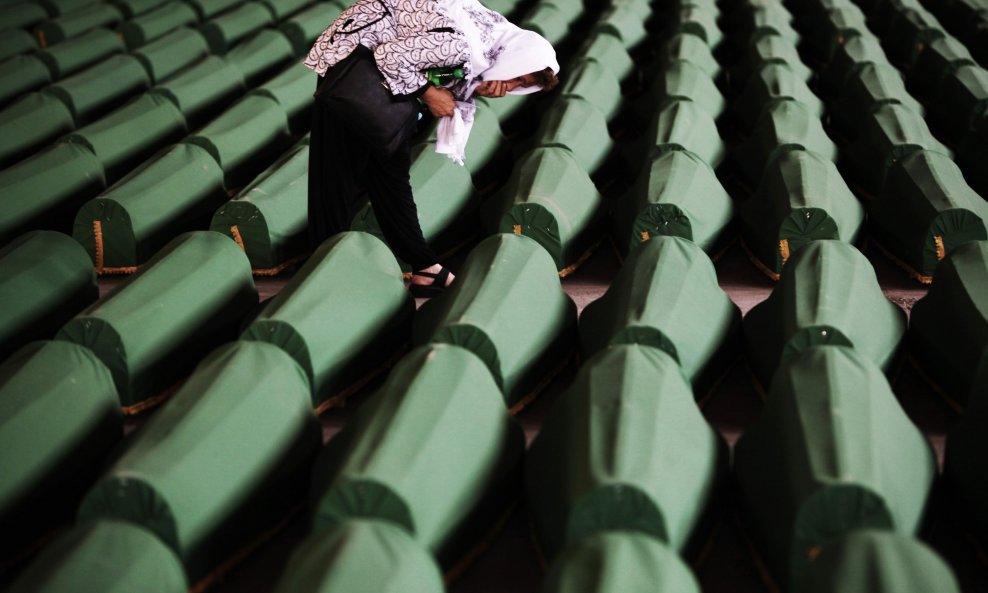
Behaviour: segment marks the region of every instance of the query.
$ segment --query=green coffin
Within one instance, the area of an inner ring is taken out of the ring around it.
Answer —
[[[24,55],[14,56],[0,63],[0,105],[5,104],[29,91],[33,91],[50,83],[52,79],[52,73],[44,62],[37,55]]]
[[[603,63],[591,57],[579,58],[569,71],[560,93],[562,99],[577,97],[586,101],[598,109],[608,121],[616,116],[622,104],[622,96],[619,81]]]
[[[777,34],[770,34],[762,37],[757,41],[749,45],[743,58],[738,67],[739,80],[746,80],[769,64],[779,64],[787,66],[801,79],[808,83],[814,72],[802,62],[794,44],[790,41]]]
[[[522,20],[517,24],[524,29],[534,31],[548,40],[553,46],[557,46],[563,42],[569,34],[569,29],[572,19],[568,9],[564,9],[549,0],[539,0],[526,12]],[[577,10],[582,10],[582,6],[576,3],[572,4],[581,7]]]
[[[241,72],[218,56],[207,56],[194,65],[163,81],[150,90],[148,94],[164,97],[173,103],[193,128],[215,116],[244,93],[245,85]]]
[[[687,60],[678,60],[669,64],[667,68],[656,76],[649,93],[650,111],[654,112],[655,107],[671,100],[682,99],[693,101],[702,107],[715,119],[721,115],[726,106],[726,101],[708,74],[698,66]]]
[[[828,64],[839,47],[855,36],[871,35],[864,12],[856,5],[849,1],[832,4],[827,7],[819,7],[817,13],[812,16],[814,26],[804,38],[804,49],[814,62]]]
[[[966,66],[977,66],[968,49],[957,39],[948,36],[931,42],[919,55],[914,66],[909,73],[910,81],[916,94],[927,99],[935,97],[945,78],[953,74],[960,68]]]
[[[217,346],[235,337],[236,329],[247,313],[257,306],[257,295],[247,258],[236,244],[218,233],[202,231],[178,236],[162,248],[148,264],[124,282],[111,294],[98,301],[65,325],[55,337],[89,347],[112,372],[123,406],[137,411],[147,405],[147,399],[158,395],[184,377],[203,356]]]
[[[965,402],[973,395],[979,369],[988,369],[988,241],[970,241],[954,249],[936,268],[936,281],[924,297],[915,303],[911,311],[908,337],[913,358],[954,402]]]
[[[412,149],[412,165],[410,169],[410,180],[422,232],[429,245],[440,255],[458,247],[476,232],[478,224],[476,220],[478,207],[476,192],[468,169],[453,162],[448,156],[436,153],[434,144],[419,144]],[[384,236],[371,206],[368,202],[355,216],[350,229],[370,233],[384,240]],[[404,271],[412,271],[406,262],[400,262]],[[308,207],[304,197],[302,204]]]
[[[8,29],[8,33],[13,32],[19,29],[24,30],[29,30],[36,25],[40,24],[49,18],[49,13],[40,3],[32,2],[4,2],[0,10],[0,22],[4,23],[5,29]],[[6,58],[8,56],[0,56],[0,59]]]
[[[246,2],[231,10],[204,23],[200,29],[209,44],[211,53],[218,55],[222,55],[228,52],[231,47],[241,40],[274,23],[274,16],[269,8],[260,2]]]
[[[206,151],[196,145],[176,144],[164,150],[79,209],[73,228],[73,236],[89,253],[99,273],[130,272],[144,264],[167,243],[182,232],[205,228],[210,215],[226,199],[221,171]]]
[[[474,178],[474,183],[480,190],[498,182],[504,174],[500,171],[491,171],[487,169],[503,169],[505,161],[510,162],[510,143],[505,140],[497,114],[490,104],[478,100],[475,104],[474,122],[464,152],[464,166]],[[437,141],[436,129],[429,136],[427,142],[433,144]],[[417,203],[420,196],[416,189],[414,193]],[[502,99],[494,99],[495,104]]]
[[[874,530],[861,530],[824,544],[818,556],[811,561],[805,575],[804,584],[799,590],[808,593],[835,593],[856,590],[865,590],[875,593],[907,593],[915,591],[934,591],[938,593],[960,593],[961,589],[949,565],[931,548],[917,539],[897,533]]]
[[[276,100],[266,96],[252,95],[243,98],[193,135],[187,138],[185,142],[205,148],[213,157],[223,170],[227,188],[244,186],[260,166],[266,165],[287,148],[291,140],[287,116]]]
[[[187,133],[186,121],[183,115],[173,103],[164,97],[145,93],[108,115],[66,136],[64,141],[82,144],[91,150],[101,162],[108,183],[113,183],[160,149],[179,139]]]
[[[121,10],[128,19],[150,11],[168,2],[168,0],[114,0],[113,4]]]
[[[824,104],[809,88],[796,71],[785,64],[769,63],[764,66],[755,74],[750,77],[744,88],[733,103],[734,116],[738,124],[744,129],[752,129],[762,111],[778,101],[788,99],[800,102],[817,118],[822,117],[824,110]]]
[[[401,273],[391,252],[381,241],[366,233],[348,232],[336,235],[321,245],[289,282],[264,308],[242,335],[242,339],[262,341],[276,345],[292,356],[305,372],[312,387],[312,405],[317,408],[324,402],[347,391],[386,364],[410,339],[414,302],[401,279]]]
[[[50,15],[53,17],[63,16],[74,11],[84,9],[95,4],[99,0],[36,0],[46,11]]]
[[[864,219],[864,209],[855,197],[830,159],[807,150],[791,149],[775,156],[765,167],[758,190],[738,207],[741,232],[746,247],[760,268],[775,279],[789,258],[805,245],[816,240],[831,239],[852,243],[856,241]]]
[[[0,548],[5,558],[16,557],[19,547],[28,548],[49,529],[68,519],[84,492],[92,483],[114,444],[123,437],[123,425],[116,392],[109,371],[88,349],[65,342],[32,342],[10,357],[0,368],[0,461],[4,469],[4,478],[0,483],[0,527],[4,534]]]
[[[794,100],[780,100],[766,105],[755,122],[752,133],[738,148],[735,157],[739,167],[747,182],[753,187],[757,187],[765,174],[767,168],[785,152],[794,150],[809,151],[831,162],[836,161],[838,154],[837,147],[824,130],[821,120],[802,103]],[[837,175],[836,168],[832,174]]]
[[[541,124],[535,135],[538,146],[547,147],[561,147],[569,150],[584,171],[593,175],[602,165],[613,147],[607,126],[607,120],[605,114],[590,102],[576,95],[557,98],[541,118]]]
[[[658,156],[644,166],[635,184],[627,195],[614,206],[612,215],[614,244],[623,257],[640,244],[656,236],[676,236],[692,240],[704,250],[710,252],[723,246],[723,239],[734,214],[733,202],[718,180],[714,172],[699,156],[685,150],[674,150]]]
[[[668,68],[672,63],[682,60],[688,61],[697,66],[712,79],[716,79],[721,74],[721,65],[714,57],[711,49],[702,38],[696,35],[685,33],[679,33],[671,37],[662,47],[660,57],[661,68]]]
[[[106,186],[100,162],[86,147],[69,143],[59,143],[44,151],[0,172],[0,187],[4,188],[0,198],[0,244],[6,243],[27,230],[49,228],[70,232],[74,215],[83,201],[96,194]]]
[[[510,233],[531,237],[549,253],[561,274],[567,274],[578,265],[600,236],[599,222],[602,216],[602,199],[590,177],[577,158],[566,148],[552,146],[536,148],[519,158],[512,174],[505,186],[483,206],[485,225],[490,232]]]
[[[610,4],[595,22],[592,32],[604,32],[615,36],[620,39],[625,47],[629,50],[637,46],[649,36],[645,26],[645,19],[650,16],[632,2]],[[643,3],[645,10],[651,9],[647,3]]]
[[[195,10],[187,3],[180,0],[175,0],[121,24],[118,30],[128,48],[134,49],[159,39],[181,27],[194,26],[199,20]]]
[[[308,250],[307,228],[308,162],[309,149],[307,145],[300,145],[291,149],[270,167],[259,175],[234,198],[219,208],[213,216],[209,229],[228,235],[242,245],[256,273],[275,273]]]
[[[179,556],[190,581],[194,583],[281,520],[303,498],[310,464],[321,442],[321,430],[310,405],[308,383],[301,369],[280,349],[268,344],[240,341],[219,348],[206,357],[171,400],[134,434],[121,454],[85,497],[79,509],[79,519],[120,519],[130,521],[155,534]]]
[[[313,0],[259,0],[272,14],[275,22],[280,22],[284,20],[289,16],[300,12],[307,7],[312,4]]]
[[[984,452],[988,442],[988,396],[988,365],[982,359],[980,372],[975,380],[966,409],[948,435],[943,473],[949,494],[948,500],[959,503],[959,512],[974,533],[983,540],[988,536],[988,474],[984,462]]]
[[[114,4],[101,2],[92,4],[84,8],[67,13],[38,25],[35,29],[36,34],[45,46],[55,45],[65,40],[79,36],[94,29],[102,27],[113,28],[123,20],[123,14]]]
[[[206,21],[243,3],[245,0],[187,0],[188,4],[194,8],[200,20]]]
[[[854,36],[837,47],[829,63],[820,73],[820,88],[829,96],[839,95],[847,78],[857,72],[865,65],[870,63],[890,65],[890,63],[878,39],[870,35]]]
[[[44,92],[57,98],[67,105],[72,113],[77,126],[83,125],[96,119],[132,97],[148,89],[150,85],[148,74],[138,59],[130,55],[120,54],[108,58],[102,62],[65,79],[46,88]]]
[[[99,28],[38,52],[36,56],[46,64],[55,80],[69,76],[114,54],[123,52],[125,48],[123,43],[119,36],[112,31],[104,28]]]
[[[712,115],[698,103],[690,100],[671,100],[659,111],[648,130],[646,138],[649,145],[648,152],[654,155],[679,150],[689,151],[699,157],[712,168],[717,168],[724,159],[726,148],[721,138]]]
[[[282,72],[251,92],[251,93],[270,97],[277,101],[288,117],[290,128],[293,134],[301,134],[307,132],[311,123],[310,108],[313,103],[313,71],[300,64],[292,64]]]
[[[944,132],[949,142],[955,145],[962,139],[974,120],[983,120],[988,112],[988,70],[978,66],[962,66],[952,74],[945,76],[934,99],[930,103],[930,123],[936,122]]]
[[[471,251],[450,290],[420,307],[415,319],[414,340],[416,344],[431,342],[459,345],[471,350],[484,361],[503,393],[508,406],[519,404],[543,387],[540,383],[567,360],[575,345],[576,331],[576,306],[563,291],[552,259],[536,242],[526,237],[498,233],[484,240]]]
[[[744,319],[744,337],[749,365],[763,385],[768,386],[778,366],[787,358],[812,347],[829,344],[848,346],[887,372],[905,335],[906,321],[904,312],[884,297],[870,262],[858,250],[844,242],[819,240],[810,243],[797,252],[783,270],[779,281],[768,299],[752,308]]]
[[[325,531],[354,518],[381,519],[404,529],[418,543],[445,562],[458,558],[512,501],[525,445],[522,431],[505,410],[496,384],[480,359],[459,346],[436,344],[413,350],[397,364],[380,390],[357,411],[342,431],[328,443],[317,460],[313,476],[313,532]]]
[[[71,110],[59,99],[44,92],[33,92],[23,96],[15,102],[0,110],[0,168],[5,169],[38,151],[57,137],[74,129],[75,123]]]
[[[700,593],[700,586],[687,564],[670,548],[650,537],[637,533],[621,531],[599,533],[580,540],[565,550],[551,566],[541,589],[542,593]]]
[[[708,7],[695,3],[684,3],[670,15],[669,22],[670,35],[681,34],[690,34],[698,37],[704,41],[711,50],[716,49],[723,39],[723,34],[717,23],[718,13],[715,7]]]
[[[0,61],[17,55],[31,52],[38,49],[38,42],[35,36],[25,30],[15,28],[8,29],[0,40]]]
[[[937,40],[946,36],[945,31],[933,14],[917,5],[917,10],[908,9],[899,11],[892,21],[888,31],[883,36],[883,42],[891,59],[904,65],[907,69],[915,65],[918,57],[928,47]]]
[[[868,63],[863,65],[854,73],[846,77],[838,98],[831,110],[831,119],[834,125],[846,138],[853,139],[857,137],[860,130],[867,125],[866,121],[871,113],[881,105],[892,103],[901,105],[919,116],[924,116],[924,109],[907,90],[899,70],[892,65]]]
[[[334,593],[342,591],[353,593],[407,593],[410,589],[418,593],[444,593],[443,577],[433,559],[406,531],[388,521],[356,519],[350,519],[333,528],[315,533],[299,545],[289,561],[275,589],[275,593]]]
[[[175,30],[153,42],[132,51],[131,55],[138,59],[144,66],[154,83],[160,83],[209,55],[208,47],[205,40],[199,32],[184,27]]]
[[[305,55],[327,26],[335,20],[348,4],[344,1],[329,1],[317,2],[307,9],[303,10],[280,22],[278,28],[290,41],[293,48],[293,53],[297,55]]]
[[[80,524],[48,545],[39,556],[25,571],[8,593],[131,593],[138,590],[144,593],[185,593],[187,585],[180,561],[153,533],[126,522],[105,520]]]
[[[955,248],[967,242],[988,239],[988,203],[969,186],[957,165],[947,155],[928,150],[920,150],[912,153],[894,164],[889,171],[884,192],[876,199],[868,203],[869,222],[876,236],[892,254],[915,272],[926,283],[932,278],[938,262]]]
[[[759,418],[749,426],[734,448],[734,463],[747,525],[766,563],[781,585],[790,590],[798,583],[821,545],[833,538],[861,529],[874,528],[914,535],[919,529],[931,485],[936,475],[936,461],[929,442],[903,412],[880,369],[853,348],[829,345],[801,351],[784,363],[776,375],[766,404]]]
[[[849,175],[862,189],[873,197],[881,194],[886,183],[886,178],[897,162],[920,150],[934,151],[951,156],[951,151],[935,138],[921,115],[900,104],[888,103],[878,107],[864,118],[860,127],[861,131],[856,141],[847,146],[844,157]]]
[[[755,42],[765,36],[774,35],[780,36],[785,40],[794,45],[798,45],[801,39],[800,35],[796,32],[791,23],[793,17],[781,2],[768,2],[752,7],[746,20],[743,24],[740,34],[750,42]]]
[[[676,237],[657,236],[632,252],[605,295],[585,308],[580,319],[581,350],[584,357],[616,345],[636,343],[661,349],[676,361],[701,395],[739,354],[741,319],[740,311],[718,284],[715,270],[708,256],[695,243]]]
[[[286,36],[278,30],[273,28],[266,28],[260,30],[244,39],[231,48],[224,58],[241,72],[247,82],[248,89],[262,84],[293,62],[298,62],[298,57],[293,52],[292,44]],[[240,4],[244,0],[235,0],[234,4]],[[219,0],[229,4],[230,0]]]
[[[586,41],[580,49],[574,54],[574,58],[587,58],[598,62],[619,81],[625,80],[635,69],[635,65],[620,39],[613,35],[606,32],[598,32],[588,36]]]
[[[612,347],[589,359],[566,391],[561,395],[532,445],[525,464],[526,499],[543,551],[550,558],[567,546],[597,532],[618,530],[645,533],[677,550],[684,549],[727,469],[727,447],[701,415],[688,381],[674,359],[658,349],[637,343]]]
[[[21,235],[0,249],[0,267],[3,271],[0,281],[0,300],[4,305],[0,310],[0,361],[31,340],[49,338],[68,320],[98,298],[99,290],[90,259],[78,243],[66,235],[51,231],[35,231]]]

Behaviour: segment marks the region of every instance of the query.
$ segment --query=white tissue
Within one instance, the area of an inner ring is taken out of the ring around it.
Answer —
[[[447,156],[457,164],[463,166],[466,146],[473,123],[476,106],[471,102],[463,102],[457,101],[453,115],[441,118],[438,126],[436,152]]]

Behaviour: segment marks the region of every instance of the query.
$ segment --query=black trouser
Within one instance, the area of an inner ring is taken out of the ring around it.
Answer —
[[[349,229],[356,205],[360,185],[366,188],[375,216],[388,243],[397,257],[410,265],[413,270],[420,270],[437,263],[438,259],[423,237],[410,184],[410,148],[407,142],[389,158],[370,152],[358,135],[351,133],[347,124],[316,100],[313,104],[309,154],[308,193],[308,224],[310,245],[314,249],[329,237]]]

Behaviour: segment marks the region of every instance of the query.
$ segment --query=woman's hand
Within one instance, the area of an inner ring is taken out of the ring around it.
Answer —
[[[436,87],[430,86],[421,97],[422,100],[426,105],[434,117],[445,117],[452,116],[455,111],[455,101],[452,94],[449,90]]]
[[[486,81],[479,84],[475,89],[474,94],[484,97],[491,98],[499,98],[504,96],[510,89],[507,81]]]

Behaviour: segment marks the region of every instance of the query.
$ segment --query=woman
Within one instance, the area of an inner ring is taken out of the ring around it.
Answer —
[[[390,92],[397,97],[421,100],[435,117],[450,118],[471,102],[473,95],[498,98],[508,93],[520,94],[553,87],[559,67],[550,43],[535,33],[517,28],[499,14],[483,7],[475,0],[357,0],[326,29],[313,46],[304,63],[321,77],[360,46],[369,48]],[[410,147],[407,141],[391,156],[385,156],[366,145],[349,127],[360,122],[347,122],[318,102],[314,105],[310,144],[309,179],[309,236],[313,249],[334,234],[348,230],[360,184],[364,185],[383,234],[397,256],[414,269],[410,288],[415,296],[431,296],[440,292],[453,281],[453,275],[443,267],[423,237],[409,181]],[[424,71],[438,67],[460,67],[465,76],[446,89],[430,85]]]

